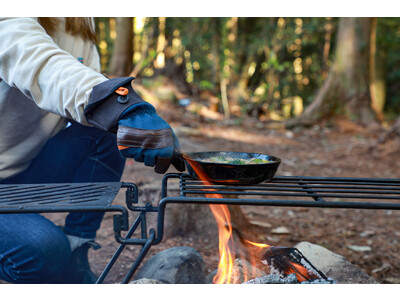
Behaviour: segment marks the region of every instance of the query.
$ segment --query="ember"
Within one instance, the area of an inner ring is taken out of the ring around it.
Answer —
[[[278,247],[270,247],[265,253],[262,258],[262,262],[267,265],[271,268],[271,273],[281,275],[281,276],[290,274],[295,273],[299,282],[315,279],[328,279],[325,275],[313,266],[296,248]]]

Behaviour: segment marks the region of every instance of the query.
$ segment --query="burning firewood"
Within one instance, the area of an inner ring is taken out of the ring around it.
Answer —
[[[233,270],[231,275],[230,276],[229,281],[233,283],[234,284],[242,283],[252,278],[261,278],[267,275],[267,274],[263,271],[254,266],[246,260],[240,258],[236,258],[233,266]]]
[[[276,274],[282,276],[286,276],[293,273],[295,274],[299,282],[308,281],[306,280],[322,279],[327,280],[327,278],[324,274],[311,264],[311,263],[299,250],[295,248],[283,247],[268,247],[261,260],[262,263],[270,267],[272,274]]]

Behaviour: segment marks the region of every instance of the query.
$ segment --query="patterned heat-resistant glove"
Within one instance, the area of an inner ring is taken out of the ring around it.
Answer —
[[[186,169],[181,156],[179,142],[170,126],[156,112],[155,108],[150,104],[144,101],[133,89],[131,85],[132,78],[115,78],[107,81],[94,87],[90,98],[89,103],[85,109],[85,115],[90,123],[94,126],[117,134],[117,143],[122,156],[133,158],[135,161],[142,162],[147,166],[155,167],[156,172],[162,174],[166,172],[172,163],[177,170],[182,172]]]
[[[171,163],[180,171],[184,171],[184,165],[180,156],[180,148],[178,140],[170,126],[156,112],[153,106],[147,103],[143,103],[131,107],[128,111],[124,112],[118,123],[117,140],[118,147],[124,157],[132,157],[135,161],[142,162],[147,166],[155,166],[155,171],[162,174],[167,171]]]

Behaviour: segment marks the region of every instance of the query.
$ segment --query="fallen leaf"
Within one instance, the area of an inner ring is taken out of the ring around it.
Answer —
[[[361,237],[366,237],[375,235],[375,231],[371,230],[366,230],[361,233],[360,234]]]
[[[385,278],[385,282],[391,283],[394,284],[400,284],[400,278],[388,277],[389,278]]]
[[[347,245],[348,248],[356,252],[367,252],[372,250],[371,247],[367,246],[351,245]]]
[[[260,226],[266,228],[270,228],[273,226],[268,222],[256,220],[252,220],[251,219],[250,224]]]
[[[278,227],[274,229],[273,228],[271,232],[275,234],[290,234],[290,233],[289,229],[283,226],[279,227]]]
[[[391,268],[391,265],[387,263],[383,263],[381,267],[373,269],[371,272],[372,273],[377,273],[387,271]]]

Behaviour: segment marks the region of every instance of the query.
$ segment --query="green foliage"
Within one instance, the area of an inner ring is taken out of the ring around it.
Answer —
[[[197,91],[208,90],[219,98],[221,94],[221,81],[226,81],[229,101],[239,105],[244,114],[254,114],[255,109],[258,115],[274,110],[286,118],[292,116],[293,107],[288,110],[286,106],[291,105],[294,98],[301,99],[303,106],[308,105],[313,99],[317,90],[322,86],[332,61],[335,47],[338,18],[324,18],[320,17],[306,18],[274,18],[246,17],[236,18],[195,17],[191,18],[169,17],[166,21],[165,35],[166,41],[165,53],[167,58],[176,64],[176,70],[184,71],[185,83]],[[377,41],[378,48],[387,53],[387,101],[386,110],[400,109],[400,54],[399,50],[400,18],[378,18]],[[158,55],[157,39],[159,34],[159,18],[146,18],[146,22],[140,33],[136,33],[147,47],[145,57],[140,60],[142,70],[151,70]],[[102,37],[112,49],[112,42],[110,38],[108,18],[98,18],[97,22],[104,22]],[[143,48],[143,44],[135,45],[135,53],[141,52]],[[140,77],[151,76],[154,72],[141,72]],[[104,55],[110,55],[110,51],[103,51]],[[179,39],[179,46],[175,44]],[[289,115],[284,113],[285,108]]]
[[[215,87],[214,86],[210,81],[206,80],[200,80],[199,84],[199,88],[203,90],[211,90]]]

